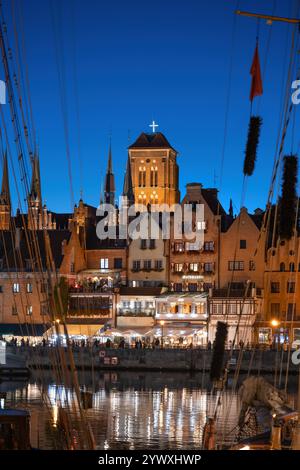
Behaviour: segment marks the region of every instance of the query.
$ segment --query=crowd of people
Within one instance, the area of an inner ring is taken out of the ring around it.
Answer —
[[[158,337],[137,337],[139,338],[122,337],[112,338],[108,337],[100,340],[99,338],[70,338],[70,345],[73,351],[79,350],[83,348],[91,348],[95,350],[102,349],[154,349],[163,348],[168,349],[172,348],[213,350],[214,344],[209,340],[206,345],[195,345],[192,341],[188,342],[184,342],[182,337],[176,343],[170,344],[166,338]],[[48,339],[44,338],[37,340],[21,337],[12,337],[7,341],[0,335],[0,340],[4,341],[14,348],[18,347],[23,348],[40,347],[45,348],[61,346],[67,346],[66,341],[59,338],[53,339]],[[240,341],[235,344],[230,340],[226,342],[225,350],[248,350],[259,349],[288,351],[289,347],[288,342],[279,343],[274,341],[270,343],[266,344],[253,343]]]

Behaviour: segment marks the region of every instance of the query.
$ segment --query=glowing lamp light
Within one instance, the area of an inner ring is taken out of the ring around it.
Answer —
[[[272,321],[271,319],[271,324],[273,327],[277,327],[279,325],[279,321],[275,319],[273,319]]]
[[[162,321],[161,319],[160,324],[162,327],[165,323],[165,321],[163,320]]]

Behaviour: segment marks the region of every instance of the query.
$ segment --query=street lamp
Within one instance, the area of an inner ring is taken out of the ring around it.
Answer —
[[[270,323],[273,328],[277,328],[279,326],[280,322],[276,319],[272,319]],[[279,345],[280,340],[280,336],[278,333],[278,337],[276,342],[276,335],[275,331],[272,338],[272,342],[274,345],[274,342],[276,347],[276,344],[277,340]]]
[[[160,321],[161,329],[161,346],[163,349],[163,327],[165,323],[165,321],[163,320]]]

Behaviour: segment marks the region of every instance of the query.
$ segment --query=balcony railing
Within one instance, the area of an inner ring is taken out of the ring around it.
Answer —
[[[132,316],[136,317],[140,316],[149,317],[153,317],[155,314],[155,309],[147,309],[143,308],[139,309],[134,309],[120,308],[118,312],[118,316]]]
[[[110,293],[113,291],[114,287],[104,286],[100,286],[93,285],[89,286],[83,286],[73,287],[69,287],[69,294],[76,294],[85,293],[89,294],[100,293]]]
[[[176,320],[174,319],[181,320],[199,320],[206,321],[208,315],[204,313],[173,313],[167,312],[169,313],[156,313],[155,317],[159,320]]]

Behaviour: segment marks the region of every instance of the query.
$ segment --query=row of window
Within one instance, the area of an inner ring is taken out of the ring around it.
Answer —
[[[296,283],[293,281],[288,281],[286,285],[286,292],[289,293],[295,293],[296,287]],[[271,282],[271,293],[280,293],[280,282]]]
[[[228,270],[231,271],[244,271],[245,267],[245,262],[243,261],[228,261]],[[255,262],[252,260],[250,260],[249,263],[249,271],[254,271],[255,269]]]
[[[110,263],[108,258],[101,258],[100,261],[100,269],[111,269]],[[123,265],[123,261],[122,258],[114,258],[113,263],[113,269],[122,269]]]
[[[155,249],[156,245],[155,243],[155,239],[151,239],[149,240],[145,239],[141,239],[141,241],[140,245],[141,249],[147,249],[147,248],[151,249]]]
[[[294,272],[296,271],[295,267],[295,263],[291,262],[288,267],[289,268],[288,271],[290,272]],[[280,272],[285,272],[286,270],[286,266],[284,262],[281,262],[280,265]],[[298,265],[298,271],[300,271],[300,262]]]
[[[195,283],[188,283],[185,287],[187,291],[192,292],[203,290],[207,292],[209,291],[209,289],[213,287],[212,283],[201,283],[201,290],[199,287],[198,283],[194,282]],[[173,286],[173,291],[176,292],[182,292],[184,289],[183,283],[174,283]]]
[[[162,260],[154,260],[154,264],[153,266],[152,264],[152,260],[143,260],[143,266],[141,260],[134,260],[133,262],[132,269],[135,271],[140,271],[142,268],[146,270],[151,270],[154,265],[154,267],[155,270],[159,270],[163,269],[163,264]]]
[[[155,308],[155,303],[152,301],[122,301],[120,307],[124,309],[129,309],[140,310],[143,308],[147,309],[151,309]]]
[[[12,292],[15,293],[20,293],[21,291],[21,287],[20,283],[12,283]],[[47,283],[41,283],[40,286],[40,292],[42,293],[46,293],[48,288],[48,287]],[[33,284],[31,283],[26,283],[26,292],[28,293],[32,293],[33,291]],[[0,285],[0,293],[4,292],[3,291],[3,286]]]
[[[174,244],[173,251],[177,253],[182,253],[185,251],[199,251],[200,249],[200,243],[198,242],[190,243],[192,242],[185,242],[187,243],[181,242],[175,242]],[[209,252],[213,252],[215,247],[214,242],[215,241],[205,241],[203,245],[203,251]]]
[[[288,321],[296,320],[300,317],[296,311],[296,304],[294,303],[289,303],[288,302],[286,311],[281,311],[281,307],[280,303],[271,303],[270,308],[271,306],[271,312],[272,318],[276,318],[279,319],[281,315],[281,319],[285,319]]]
[[[150,186],[155,187],[159,186],[158,185],[158,168],[157,166],[153,166],[151,167],[150,176]],[[146,187],[146,167],[144,166],[140,166],[139,168],[138,183],[139,187]]]
[[[207,273],[213,272],[214,270],[214,264],[216,264],[212,262],[209,262],[205,263],[174,263],[173,266],[173,271],[177,273],[183,272],[187,270],[193,272],[198,272],[202,270]]]
[[[46,303],[41,303],[40,308],[40,313],[42,316],[47,315],[48,315],[49,311],[48,304]],[[33,306],[31,305],[27,305],[26,308],[26,315],[28,316],[32,316],[33,314]],[[12,305],[12,314],[13,316],[17,316],[20,312],[21,313],[18,309],[16,305]],[[22,312],[23,314],[23,311]]]
[[[232,315],[244,313],[250,314],[248,305],[246,310],[245,306],[243,302],[221,302],[219,303],[213,303],[212,306],[212,313],[214,314],[223,315],[230,314]],[[249,306],[251,307],[251,311],[253,314],[253,306]]]
[[[113,263],[113,267],[111,267],[111,263],[109,260],[109,258],[101,258],[99,263],[100,267],[101,270],[108,269],[122,269],[123,267],[123,262],[122,258],[114,258]],[[70,271],[71,273],[75,273],[75,266],[74,262],[71,262],[70,267]]]

